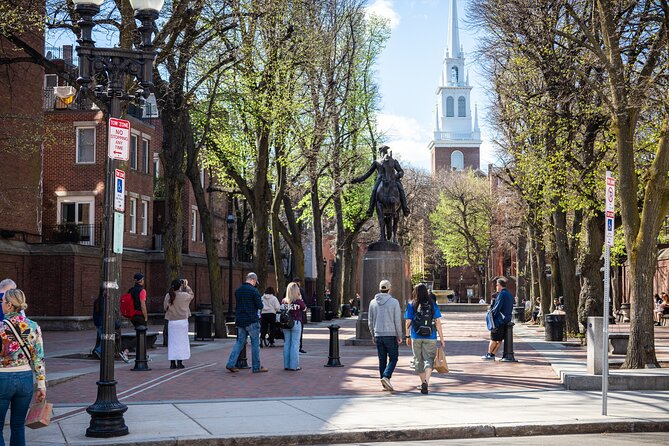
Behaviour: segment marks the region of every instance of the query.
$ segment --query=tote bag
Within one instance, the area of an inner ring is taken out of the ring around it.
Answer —
[[[448,365],[446,359],[444,350],[441,348],[437,348],[434,363],[434,370],[440,373],[448,373],[449,371]]]

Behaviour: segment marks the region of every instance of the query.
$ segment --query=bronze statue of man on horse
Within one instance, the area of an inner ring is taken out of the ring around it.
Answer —
[[[404,173],[398,161],[393,158],[388,146],[384,145],[378,148],[380,156],[378,160],[374,160],[366,173],[359,177],[354,178],[351,182],[356,183],[364,181],[376,171],[377,176],[370,199],[369,207],[366,214],[370,218],[376,208],[381,233],[380,240],[384,241],[391,240],[396,243],[396,236],[397,222],[399,218],[399,209],[401,208],[405,216],[409,215],[410,211],[408,207],[405,193],[400,180]]]

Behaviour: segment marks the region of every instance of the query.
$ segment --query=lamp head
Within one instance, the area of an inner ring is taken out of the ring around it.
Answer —
[[[75,6],[80,5],[93,5],[99,7],[104,3],[104,0],[72,0],[72,1]]]
[[[135,11],[148,10],[158,12],[162,9],[165,0],[129,0],[132,7]],[[101,0],[94,0],[97,1]],[[78,1],[84,1],[80,0]]]

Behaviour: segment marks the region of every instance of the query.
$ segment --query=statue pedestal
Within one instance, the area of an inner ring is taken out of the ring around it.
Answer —
[[[411,289],[410,271],[408,261],[401,247],[393,242],[381,242],[370,243],[362,261],[361,299],[360,312],[356,326],[356,338],[350,343],[354,345],[370,344],[372,340],[368,325],[368,312],[370,302],[379,291],[379,284],[381,280],[389,280],[391,284],[390,294],[399,301],[403,312],[406,308],[406,302],[410,299]]]

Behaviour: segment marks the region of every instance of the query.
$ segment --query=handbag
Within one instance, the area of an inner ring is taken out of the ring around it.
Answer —
[[[441,348],[437,348],[434,361],[434,369],[439,373],[448,373],[449,371],[448,365],[446,359],[444,350]]]
[[[44,400],[40,402],[33,402],[30,407],[26,419],[26,426],[33,429],[44,427],[49,425],[53,411],[53,404]],[[19,334],[12,322],[6,319],[3,322],[9,327],[24,353],[28,359],[34,372],[34,365],[29,351],[23,339]]]

